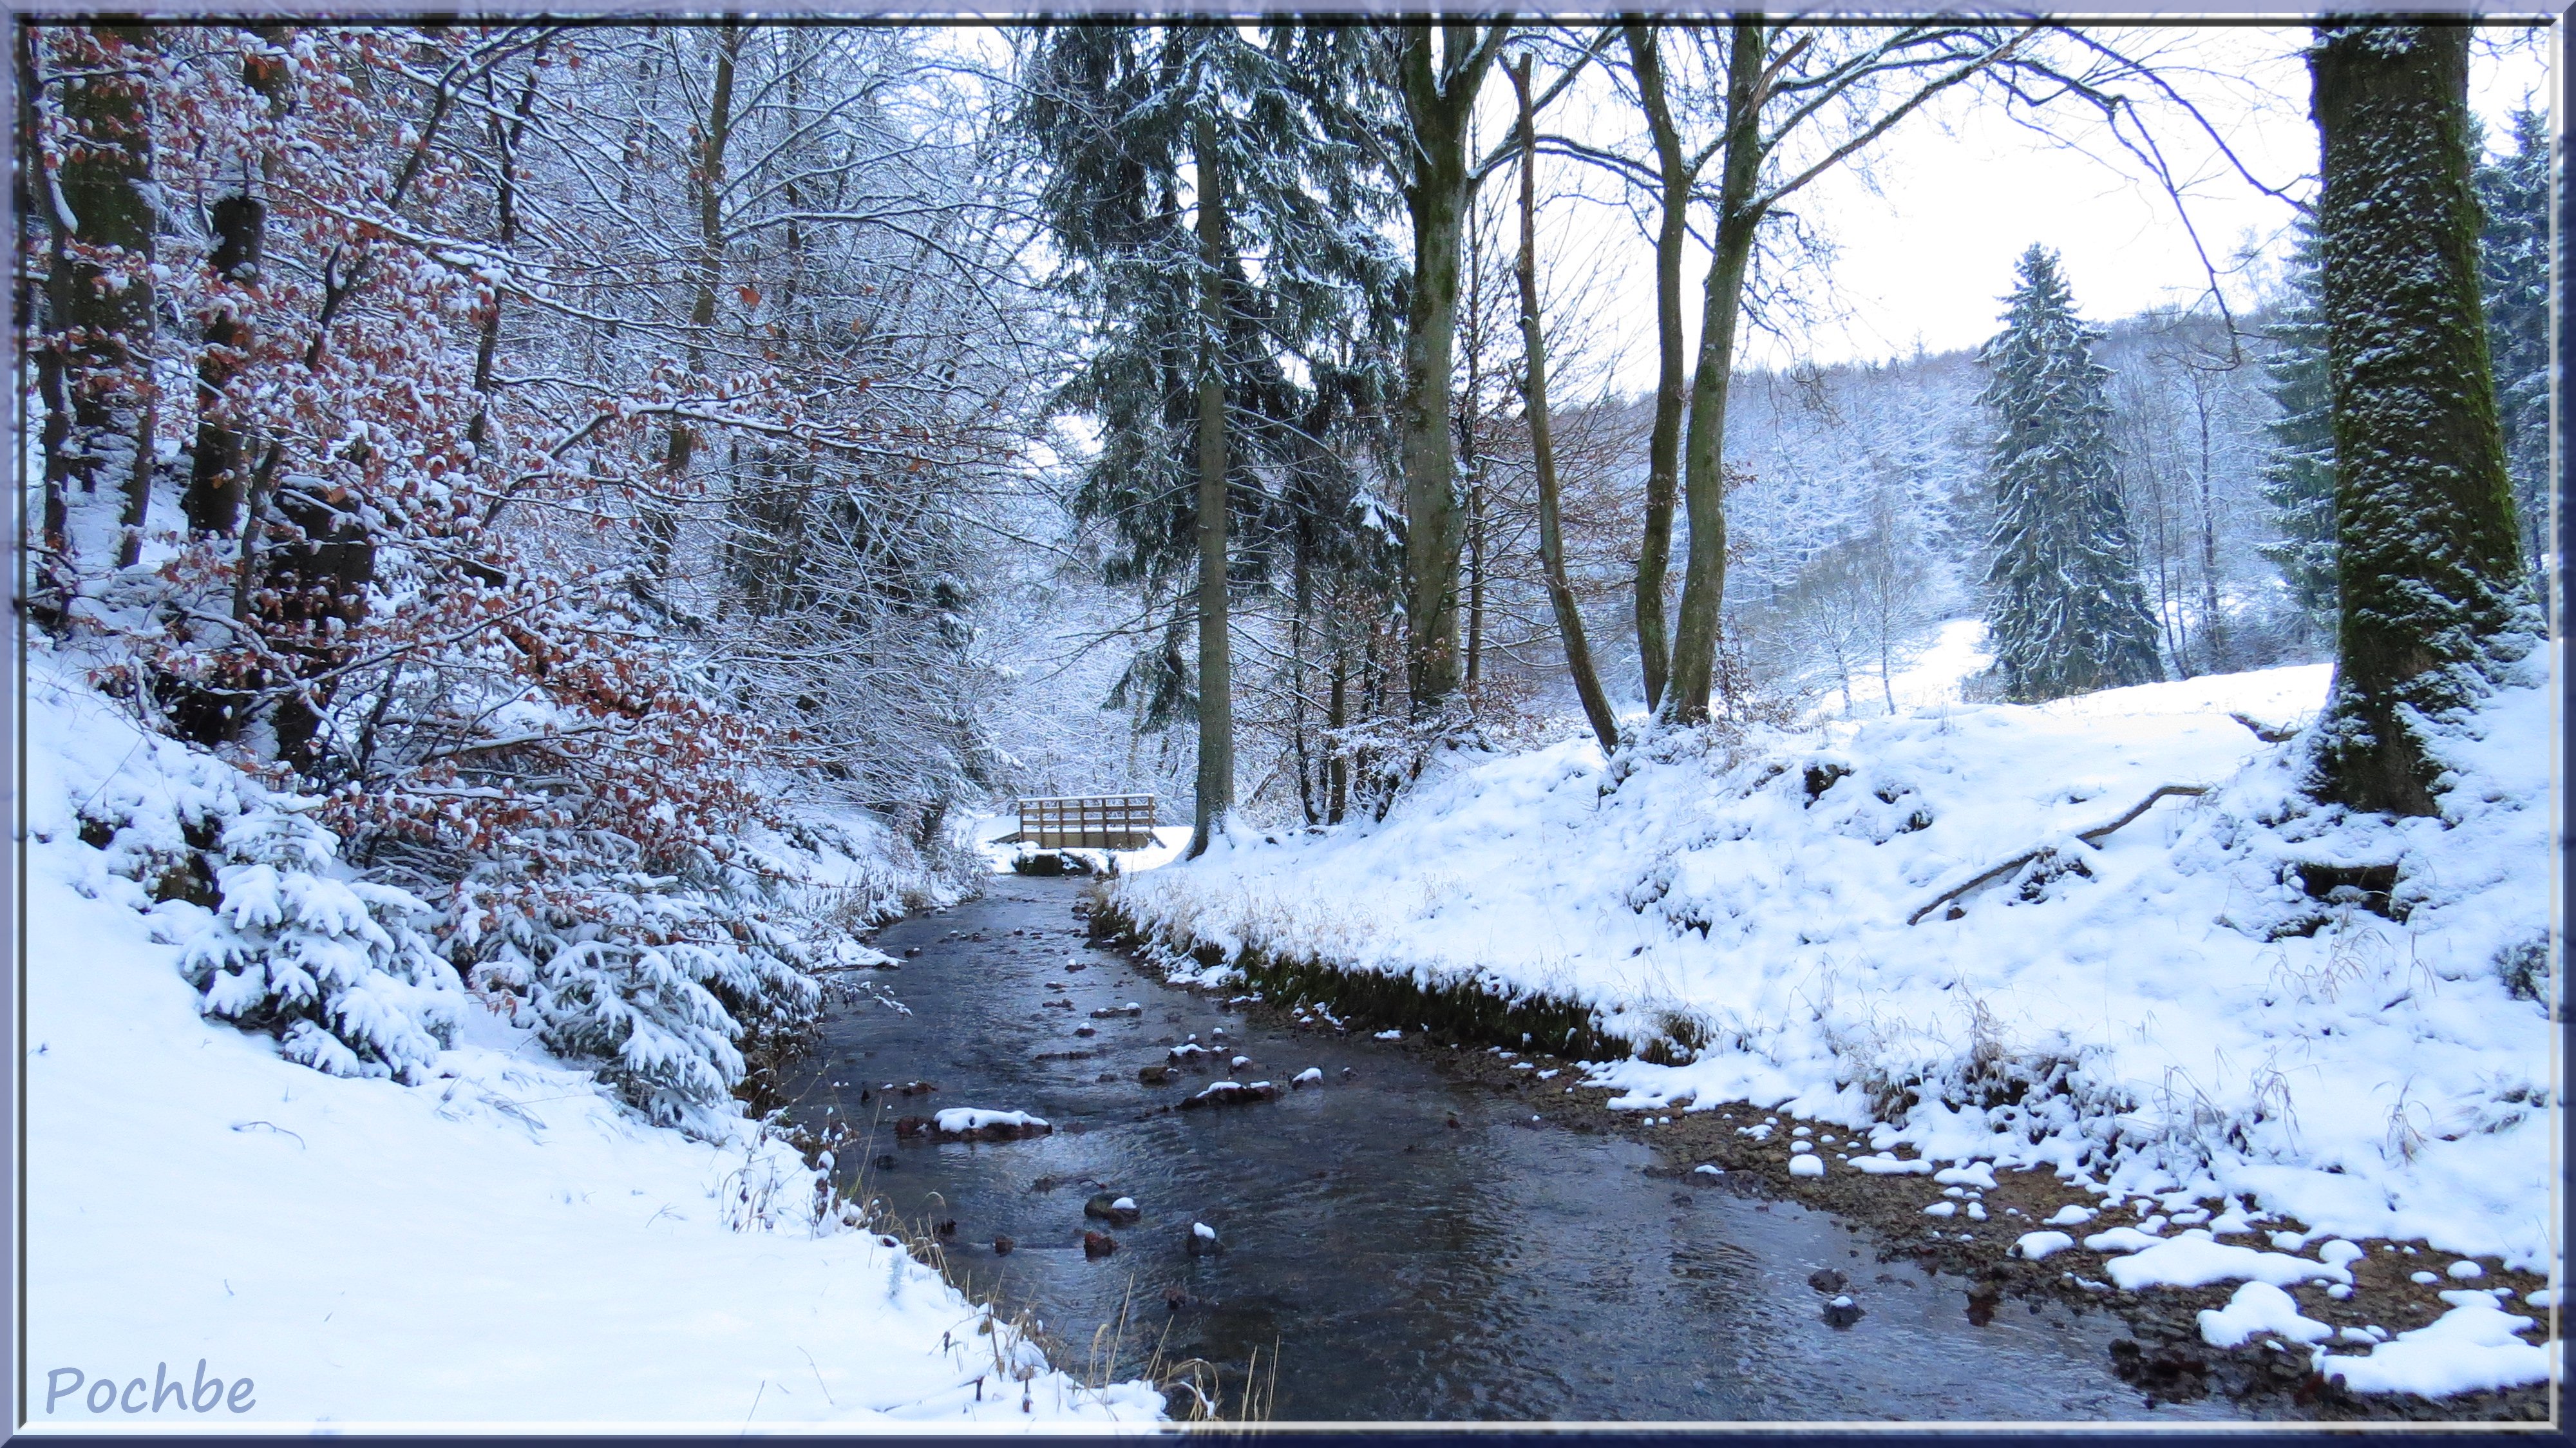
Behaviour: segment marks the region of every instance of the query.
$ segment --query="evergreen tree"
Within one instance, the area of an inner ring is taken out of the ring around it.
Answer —
[[[2276,349],[2265,359],[2266,391],[2280,412],[2266,427],[2274,444],[2263,472],[2262,494],[2274,507],[2278,539],[2259,547],[2260,554],[2279,568],[2303,617],[2321,634],[2331,635],[2337,596],[2334,445],[2324,323],[2318,307],[2319,260],[2313,223],[2302,222],[2291,260],[2290,301],[2270,334]]]
[[[2549,465],[2549,353],[2551,144],[2546,116],[2525,108],[2512,114],[2512,153],[2477,168],[2476,188],[2485,216],[2480,249],[2481,285],[2503,442],[2527,562],[2537,574],[2545,572],[2550,510]]]
[[[1358,31],[1280,24],[1255,35],[1233,26],[1067,26],[1040,33],[1025,58],[1020,128],[1035,141],[1047,170],[1040,203],[1065,262],[1055,283],[1094,323],[1091,348],[1059,401],[1098,420],[1103,442],[1072,501],[1078,515],[1109,522],[1119,541],[1104,579],[1177,604],[1193,575],[1199,640],[1197,689],[1183,675],[1177,637],[1138,658],[1109,704],[1147,699],[1146,728],[1186,710],[1200,722],[1196,855],[1233,804],[1228,591],[1259,579],[1289,519],[1264,479],[1309,464],[1318,422],[1313,388],[1351,334],[1389,333],[1397,267],[1376,225],[1394,203],[1363,162]]]
[[[2018,287],[2007,297],[2006,326],[1979,354],[1992,379],[1981,399],[2002,421],[1989,462],[1993,510],[1986,589],[1990,641],[2007,698],[2035,703],[2090,690],[2161,681],[2156,624],[2147,608],[2125,510],[2115,478],[2105,383],[2110,371],[2091,362],[2090,347],[2100,334],[2079,320],[2055,256],[2036,244],[2017,262]]]

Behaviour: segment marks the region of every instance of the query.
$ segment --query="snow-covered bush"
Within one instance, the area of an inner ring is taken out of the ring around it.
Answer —
[[[211,924],[183,947],[179,968],[200,991],[204,1013],[279,1035],[283,1055],[333,1075],[416,1079],[451,1042],[462,984],[415,925],[431,908],[401,889],[344,878],[333,835],[300,814],[270,805],[237,815],[224,827],[216,877],[220,900]]]
[[[536,1028],[547,1046],[571,1059],[598,1061],[601,1078],[659,1123],[705,1129],[747,1075],[746,1050],[763,1056],[793,1038],[818,1015],[822,991],[806,970],[811,948],[770,916],[781,888],[748,870],[701,856],[680,874],[653,875],[642,869],[582,872],[562,881],[539,879],[523,867],[499,862],[478,867],[458,889],[447,944],[450,957],[468,968],[474,987]]]

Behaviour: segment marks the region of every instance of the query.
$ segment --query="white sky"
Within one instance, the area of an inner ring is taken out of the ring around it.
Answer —
[[[1819,314],[1790,338],[1743,335],[1739,365],[1863,360],[1976,346],[1994,332],[2014,260],[2034,240],[2060,252],[2083,313],[2104,322],[2163,304],[2187,304],[2205,292],[2208,280],[2172,199],[2096,127],[2073,131],[2090,155],[2022,129],[1964,90],[1936,113],[1919,114],[1879,143],[1866,173],[1833,172],[1796,197],[1797,209],[1834,239],[1836,254],[1827,272],[1799,278]],[[2271,186],[2297,191],[2316,165],[2299,28],[2170,28],[2152,37],[2172,62],[2197,67],[2175,77],[2252,171]],[[2169,108],[2150,117],[2171,164],[2186,180],[2188,214],[2214,261],[2226,269],[2246,242],[2281,251],[2294,211],[2243,182],[2188,118]],[[1567,207],[1560,221],[1563,265],[1590,265],[1609,273],[1594,280],[1615,297],[1605,308],[1629,335],[1618,374],[1622,390],[1645,391],[1653,376],[1651,243],[1623,218],[1601,207]],[[2529,41],[2507,46],[2481,43],[2473,57],[2472,103],[2499,139],[2505,114],[2528,97],[2544,107],[2552,94],[2550,46]],[[1685,325],[1695,339],[1705,252],[1685,262]],[[2231,301],[2249,299],[2260,269],[2230,279]]]

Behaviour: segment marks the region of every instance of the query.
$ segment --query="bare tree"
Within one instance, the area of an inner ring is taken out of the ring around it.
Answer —
[[[1605,754],[1616,754],[1620,736],[1591,655],[1580,610],[1568,579],[1555,459],[1550,432],[1544,334],[1536,275],[1536,148],[1528,55],[1510,72],[1518,104],[1518,126],[1521,146],[1520,249],[1517,269],[1525,353],[1523,387],[1537,487],[1541,547],[1549,594],[1568,668],[1587,719]]]

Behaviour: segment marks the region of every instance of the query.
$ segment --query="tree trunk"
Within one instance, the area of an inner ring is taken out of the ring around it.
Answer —
[[[182,510],[193,533],[230,535],[238,525],[249,478],[251,442],[240,420],[232,415],[225,393],[246,363],[254,339],[246,316],[226,307],[206,319],[198,371],[197,428],[189,484],[182,498]],[[208,263],[217,275],[247,288],[258,286],[264,251],[266,206],[251,184],[252,157],[241,157],[242,189],[217,197],[207,212],[215,244]],[[272,118],[284,110],[284,63],[275,56],[255,53],[244,56],[243,83],[268,100]],[[273,46],[284,37],[281,26],[254,26],[251,34]],[[262,186],[274,178],[275,156],[256,157]]]
[[[2434,815],[2440,765],[2429,757],[2424,728],[2477,699],[2528,649],[2539,622],[2517,562],[2516,524],[2498,422],[2478,276],[2479,209],[2472,189],[2464,25],[2321,24],[2311,51],[2312,113],[2321,141],[2323,185],[2318,214],[2337,468],[2336,493],[2341,579],[2337,664],[2314,787],[2321,796],[2364,811]]]
[[[40,617],[50,626],[69,597],[70,563],[67,538],[70,417],[64,349],[48,345],[33,349],[44,420],[40,437],[44,457],[39,524],[31,579],[33,598],[42,599]],[[22,26],[18,31],[17,71],[19,154],[23,159],[13,179],[21,225],[21,252],[31,250],[25,227],[44,215],[48,237],[48,312],[58,316],[60,288],[67,283],[66,225],[52,204],[48,177],[38,157],[40,79],[35,28]]]
[[[53,79],[73,143],[64,147],[49,177],[39,176],[55,242],[48,279],[49,323],[60,336],[60,380],[71,418],[63,443],[62,473],[93,493],[103,473],[124,483],[118,563],[129,567],[138,555],[151,478],[150,342],[155,318],[151,282],[138,272],[126,285],[110,285],[113,272],[64,245],[110,248],[150,262],[156,225],[150,194],[147,82],[127,67],[153,49],[150,27],[129,24],[82,27],[98,55],[76,73]],[[59,535],[60,524],[48,499],[48,531]]]
[[[1632,23],[1624,28],[1657,157],[1661,186],[1661,209],[1655,256],[1659,370],[1649,448],[1644,528],[1635,587],[1634,612],[1646,704],[1652,709],[1659,704],[1670,672],[1665,603],[1672,529],[1678,494],[1681,429],[1686,399],[1681,308],[1681,264],[1687,240],[1688,203],[1692,177],[1666,97],[1654,28]]]
[[[494,126],[496,183],[494,245],[505,258],[517,239],[516,157],[535,107],[544,51],[542,44],[530,55],[525,82],[508,126]],[[478,403],[468,430],[468,444],[480,456],[490,442],[490,414],[495,362],[502,324],[502,301],[497,291],[482,326],[477,348],[474,377]]]
[[[1737,19],[1731,26],[1725,139],[1718,226],[1704,296],[1700,339],[1689,407],[1682,482],[1690,536],[1670,677],[1658,717],[1670,722],[1695,723],[1708,719],[1720,625],[1725,571],[1723,448],[1734,338],[1746,272],[1761,216],[1753,208],[1762,154],[1756,88],[1765,50],[1762,21]]]
[[[1458,471],[1463,483],[1463,574],[1465,593],[1463,684],[1471,688],[1482,679],[1488,575],[1486,520],[1487,494],[1478,424],[1481,409],[1486,337],[1485,322],[1486,239],[1482,234],[1482,213],[1471,206],[1462,220],[1464,230],[1461,245],[1463,307],[1458,326],[1464,355],[1465,388],[1454,398],[1453,435],[1456,441]]]
[[[1462,682],[1458,587],[1464,527],[1457,487],[1451,416],[1451,387],[1463,217],[1468,200],[1467,125],[1495,40],[1476,38],[1474,26],[1451,23],[1439,26],[1454,73],[1442,85],[1430,25],[1415,29],[1405,38],[1401,64],[1413,170],[1405,191],[1414,240],[1414,263],[1405,321],[1404,384],[1399,420],[1399,457],[1404,480],[1408,681],[1414,718],[1432,718],[1446,707]],[[1476,56],[1461,62],[1460,52],[1472,45]]]
[[[1301,814],[1308,826],[1322,823],[1309,721],[1310,703],[1307,686],[1311,671],[1307,650],[1312,639],[1313,572],[1311,559],[1314,543],[1309,527],[1300,526],[1293,569],[1290,645],[1290,734]]]
[[[1349,793],[1350,761],[1346,745],[1338,732],[1347,724],[1347,701],[1350,676],[1347,640],[1337,641],[1332,660],[1325,722],[1328,735],[1325,770],[1326,778],[1326,824],[1339,824],[1346,815]]]
[[[1222,284],[1227,256],[1227,226],[1222,178],[1212,124],[1202,117],[1195,122],[1201,279],[1199,301],[1203,336],[1197,392],[1197,538],[1199,547],[1198,692],[1198,738],[1193,835],[1186,857],[1198,858],[1223,831],[1235,797],[1228,607],[1226,398],[1220,349],[1226,321]]]
[[[2218,580],[2218,557],[2213,488],[2210,430],[2210,407],[2206,378],[2195,375],[2194,382],[2199,438],[2199,493],[2203,620],[2201,637],[2204,672],[2217,673],[2229,668],[2226,628],[2221,611]]]
[[[351,656],[350,633],[367,618],[376,554],[374,537],[358,503],[326,480],[281,471],[284,443],[272,438],[248,489],[240,582],[256,577],[269,603],[261,631],[287,663],[287,678],[270,678],[268,687],[289,686],[270,717],[279,761],[311,777],[321,768],[320,727],[340,682],[331,673]],[[336,316],[367,285],[371,272],[371,241],[361,240],[349,255],[335,248],[302,361],[308,370],[318,370],[326,357]],[[419,177],[456,96],[443,81],[402,167],[381,203],[388,212],[398,212],[413,181]],[[248,619],[250,597],[236,591],[235,618]],[[363,468],[368,458],[354,448],[341,459]],[[262,557],[257,548],[264,531],[277,535]],[[266,524],[264,514],[273,504],[275,525]]]
[[[686,369],[693,375],[702,364],[707,336],[714,325],[724,249],[722,232],[725,155],[733,123],[733,93],[742,38],[739,16],[729,16],[721,26],[707,125],[694,180],[699,204],[700,241],[697,284],[690,315],[690,341],[686,349]],[[680,525],[677,501],[648,504],[643,520],[648,577],[657,588],[669,571]],[[663,471],[675,500],[680,494],[696,448],[696,433],[688,423],[674,420],[666,443]]]
[[[1615,755],[1619,746],[1618,729],[1589,650],[1585,627],[1568,578],[1561,530],[1560,503],[1547,399],[1543,326],[1535,273],[1535,130],[1530,88],[1531,60],[1525,55],[1510,72],[1517,99],[1521,150],[1520,247],[1516,269],[1526,358],[1523,385],[1537,484],[1541,550],[1549,594],[1568,667],[1587,718],[1605,755]]]
[[[248,439],[239,419],[232,416],[225,393],[246,362],[253,339],[247,317],[227,308],[207,319],[198,371],[198,425],[189,485],[181,504],[191,532],[230,535],[238,525],[248,474]],[[215,245],[210,263],[217,274],[247,287],[256,285],[264,244],[265,204],[247,192],[220,197],[209,210]]]

